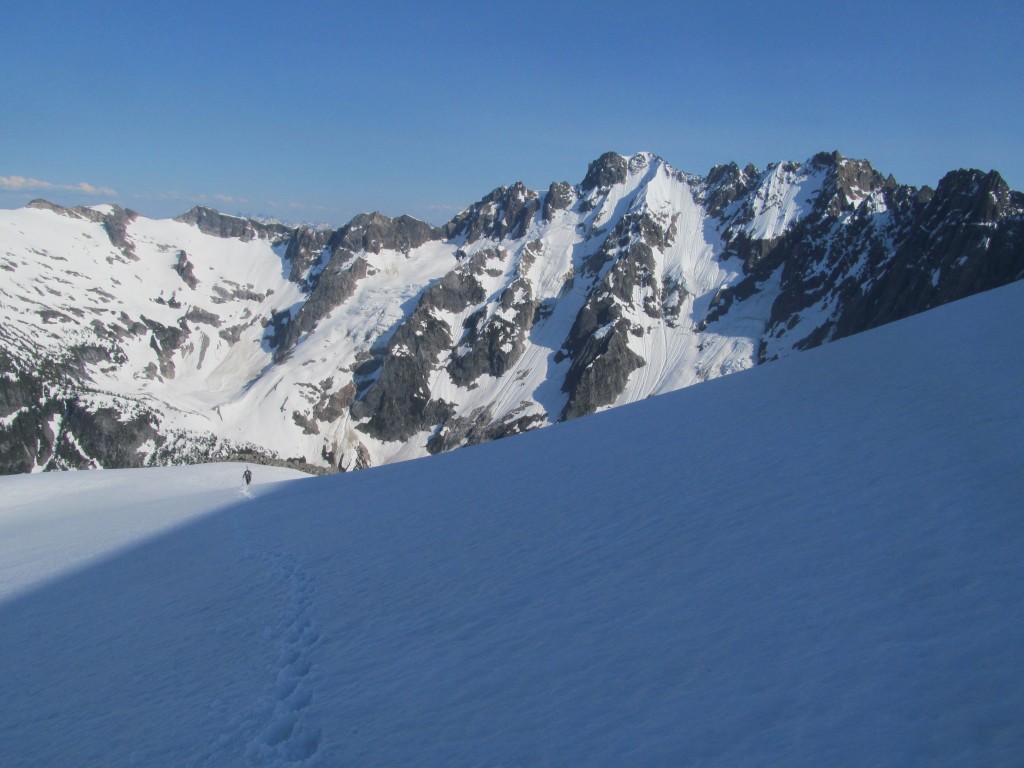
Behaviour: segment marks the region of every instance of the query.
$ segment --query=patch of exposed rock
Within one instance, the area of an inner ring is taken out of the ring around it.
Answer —
[[[293,229],[278,223],[266,223],[251,219],[227,215],[205,206],[196,206],[187,212],[175,218],[176,221],[196,226],[202,233],[223,238],[237,238],[245,242],[256,239],[278,241],[292,235]]]
[[[445,226],[444,234],[447,239],[464,238],[467,246],[482,238],[498,240],[507,239],[513,240],[523,236],[540,207],[537,193],[529,189],[520,181],[510,187],[498,187],[480,201],[458,215]]]
[[[427,442],[427,450],[433,455],[460,447],[479,444],[526,432],[541,426],[545,420],[544,415],[530,410],[530,405],[525,403],[499,420],[495,422],[489,407],[479,407],[466,417],[451,416],[441,424]]]
[[[429,387],[430,375],[444,353],[449,351],[452,344],[451,329],[447,323],[435,315],[435,310],[457,313],[487,297],[475,274],[484,268],[489,254],[479,253],[451,271],[424,291],[409,319],[401,324],[390,340],[382,357],[376,377],[351,406],[352,418],[367,421],[357,427],[382,440],[404,440],[416,433],[439,423],[449,414],[449,406],[444,402],[431,400]]]
[[[188,287],[194,290],[198,287],[199,282],[195,275],[193,263],[189,261],[187,253],[183,250],[179,250],[177,255],[174,269],[179,276]]]

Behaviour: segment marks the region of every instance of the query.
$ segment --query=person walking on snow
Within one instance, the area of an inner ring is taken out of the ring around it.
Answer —
[[[252,480],[252,473],[248,467],[244,470],[243,476],[246,486],[250,485]]]

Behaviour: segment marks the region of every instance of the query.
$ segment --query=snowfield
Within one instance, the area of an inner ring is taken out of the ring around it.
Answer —
[[[302,479],[288,471],[256,466],[254,486],[242,488],[241,464],[0,477],[0,764],[7,766],[482,766],[1019,766],[1024,752],[1024,476],[1020,464],[1024,439],[1024,284],[1018,283],[751,370],[518,437],[354,474]]]

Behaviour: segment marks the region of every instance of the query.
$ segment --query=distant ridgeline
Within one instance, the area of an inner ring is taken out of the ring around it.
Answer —
[[[903,186],[865,162],[829,153],[765,168],[718,165],[704,177],[681,173],[653,154],[606,154],[591,163],[581,183],[557,182],[541,193],[519,184],[498,188],[439,228],[406,216],[360,215],[339,229],[292,227],[195,208],[175,220],[152,220],[112,205],[64,208],[39,200],[0,216],[0,473],[91,467],[123,467],[242,458],[324,471],[357,469],[497,439],[711,379],[872,328],[1024,277],[1024,195],[1010,190],[998,173],[963,169],[946,174],[935,189]]]

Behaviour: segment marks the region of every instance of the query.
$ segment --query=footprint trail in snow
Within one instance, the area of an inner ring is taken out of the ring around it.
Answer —
[[[314,578],[298,567],[293,556],[265,551],[251,553],[266,570],[272,582],[286,585],[285,601],[277,613],[267,617],[263,637],[276,647],[275,657],[268,671],[268,683],[249,711],[236,717],[228,731],[223,733],[199,765],[214,766],[239,763],[256,766],[316,765],[322,730],[311,721],[306,711],[314,696],[314,690],[310,677],[313,651],[320,639],[313,615],[316,587]]]

